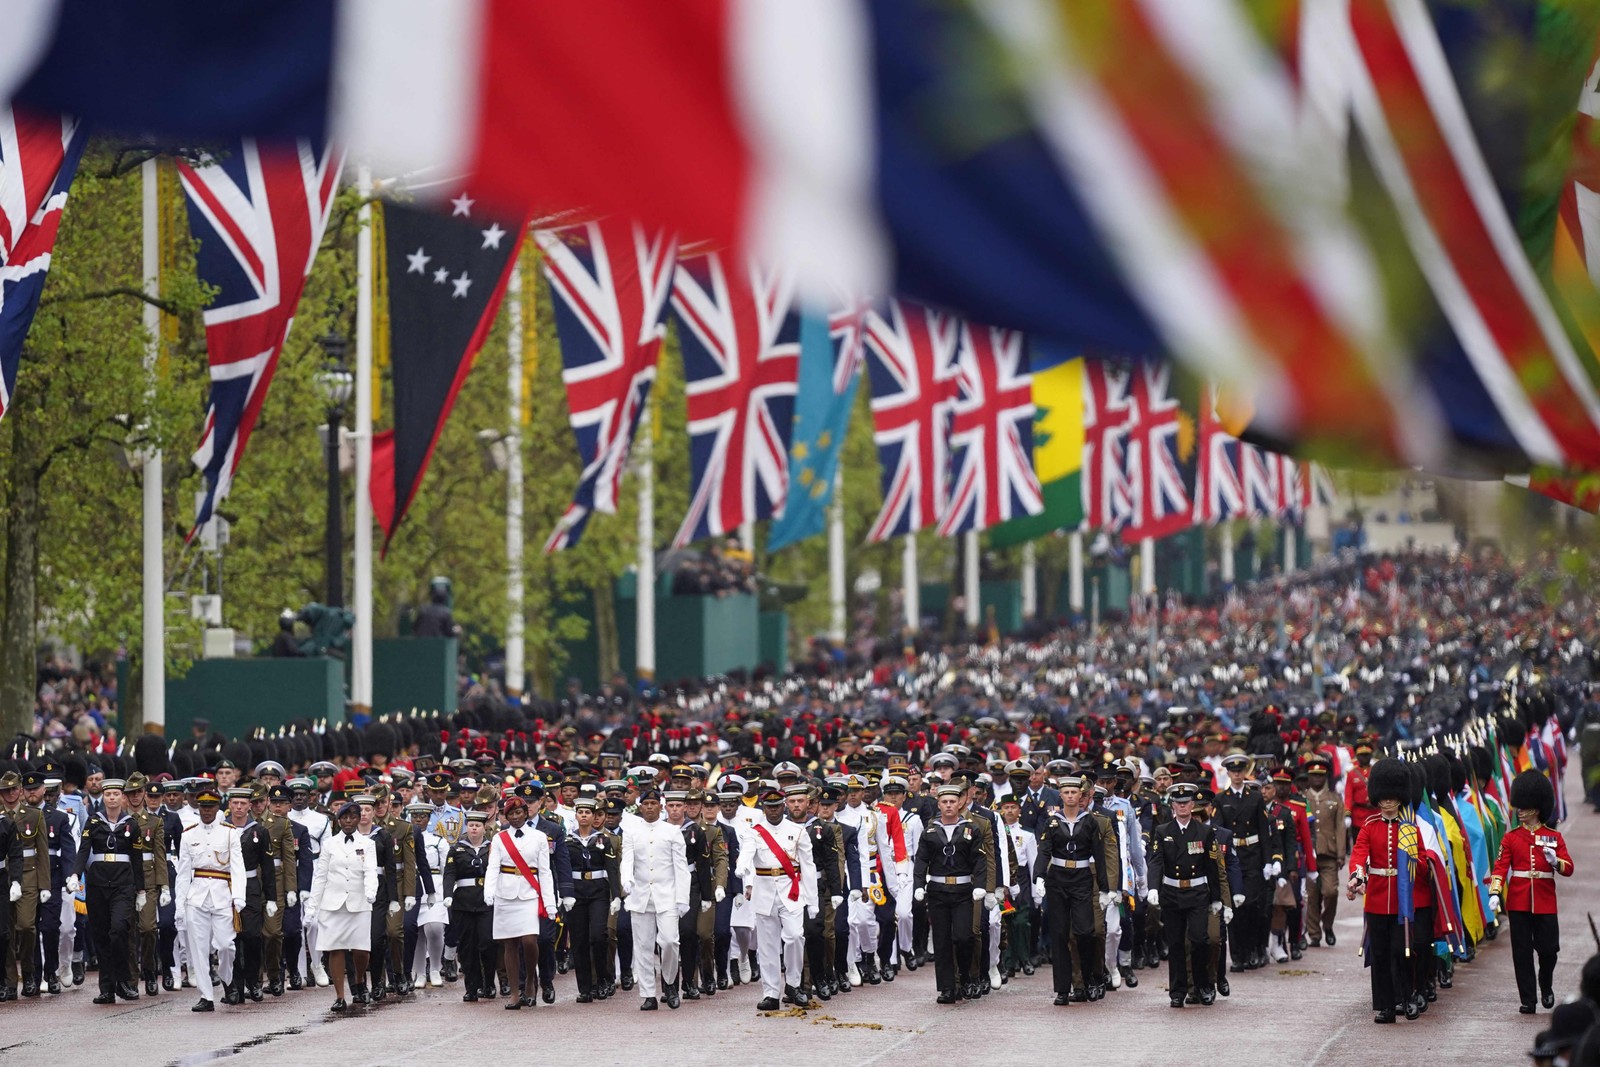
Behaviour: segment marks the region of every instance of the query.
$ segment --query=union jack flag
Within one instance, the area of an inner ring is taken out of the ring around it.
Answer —
[[[961,390],[958,362],[961,322],[949,314],[905,301],[891,301],[886,316],[874,310],[867,315],[865,333],[875,435],[883,477],[884,505],[869,531],[868,540],[878,542],[934,525],[947,507],[949,477],[950,427],[953,409]]]
[[[941,535],[984,529],[1009,519],[1041,513],[1044,503],[1032,456],[1032,428],[1035,412],[1026,343],[1021,333],[968,323],[962,327],[958,363],[961,396],[954,407],[951,428],[952,465],[951,496],[938,528]]]
[[[584,468],[573,500],[544,546],[547,553],[572,547],[579,541],[591,510],[616,514],[620,487],[639,422],[656,378],[660,347],[665,334],[664,315],[672,284],[677,243],[663,233],[649,233],[636,224],[615,217],[583,225],[536,233],[552,294],[571,424]]]
[[[1185,528],[1192,523],[1195,464],[1195,429],[1192,417],[1184,411],[1181,402],[1171,394],[1171,364],[1147,360],[1133,371],[1133,395],[1137,413],[1128,438],[1127,468],[1137,490],[1133,517],[1121,532],[1124,540],[1130,543],[1150,538],[1162,538]]]
[[[258,417],[326,225],[342,165],[343,152],[327,147],[315,148],[308,142],[265,146],[247,138],[222,157],[206,157],[196,166],[180,160],[177,166],[186,197],[191,233],[198,242],[198,277],[217,292],[204,314],[211,387],[202,441],[191,459],[204,475],[207,487],[189,537],[211,518],[216,506],[227,495]]]
[[[1216,411],[1214,390],[1207,388],[1202,398],[1199,423],[1199,439],[1193,523],[1211,525],[1247,514],[1243,474],[1241,468],[1241,453],[1248,447],[1227,431]]]
[[[788,457],[799,363],[799,323],[792,311],[793,285],[790,277],[754,266],[731,272],[717,253],[679,261],[674,276],[671,299],[685,365],[692,490],[688,513],[673,542],[679,548],[697,539],[734,532],[743,522],[782,515],[788,491]]]
[[[87,137],[76,120],[58,117],[42,118],[0,107],[0,419],[10,407],[23,345],[42,294],[64,206]]]
[[[1129,433],[1137,417],[1137,409],[1130,395],[1131,375],[1128,366],[1092,359],[1085,362],[1086,389],[1085,393],[1083,486],[1086,522],[1091,528],[1118,529],[1133,517],[1135,502],[1135,485],[1130,481],[1127,460]]]

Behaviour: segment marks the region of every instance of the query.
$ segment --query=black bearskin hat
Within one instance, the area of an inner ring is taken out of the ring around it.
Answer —
[[[1522,772],[1513,781],[1510,792],[1511,806],[1516,809],[1533,809],[1539,811],[1540,822],[1548,822],[1553,814],[1555,802],[1554,790],[1550,781],[1541,771],[1531,769]]]
[[[165,742],[159,735],[145,734],[137,739],[134,746],[134,760],[137,771],[152,779],[161,774],[171,773]]]
[[[1410,775],[1404,762],[1398,758],[1389,757],[1374,761],[1370,769],[1368,779],[1368,796],[1374,805],[1384,800],[1393,800],[1403,803],[1407,803],[1411,792]]]

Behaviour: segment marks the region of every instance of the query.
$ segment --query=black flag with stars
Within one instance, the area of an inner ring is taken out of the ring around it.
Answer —
[[[416,492],[449,412],[493,321],[518,248],[522,228],[480,216],[472,199],[464,194],[435,211],[390,202],[383,205],[394,423],[393,430],[374,435],[371,495],[375,516],[384,530],[386,549]]]

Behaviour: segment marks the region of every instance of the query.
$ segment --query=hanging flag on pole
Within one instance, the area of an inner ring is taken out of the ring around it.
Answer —
[[[1129,436],[1138,419],[1138,410],[1131,397],[1132,374],[1127,365],[1092,358],[1085,363],[1084,472],[1083,485],[1087,526],[1094,529],[1117,530],[1132,518],[1135,505],[1135,488],[1128,478],[1127,455]]]
[[[1225,428],[1217,410],[1216,390],[1209,387],[1203,391],[1200,403],[1193,525],[1211,525],[1247,514],[1247,505],[1241,461],[1241,452],[1250,447],[1241,442]]]
[[[249,139],[233,144],[225,154],[204,158],[195,164],[179,159],[176,166],[185,194],[191,233],[198,243],[197,270],[200,280],[217,291],[204,315],[211,389],[202,440],[192,459],[207,484],[188,538],[193,538],[228,493],[261,410],[327,222],[342,167],[343,153],[330,147],[315,148],[309,141],[267,145]]]
[[[1083,522],[1084,403],[1085,379],[1084,362],[1059,346],[1035,338],[1030,340],[1033,403],[1035,408],[1032,444],[1034,464],[1041,490],[1043,509],[1039,514],[1013,519],[990,529],[989,542],[994,548],[1019,544],[1058,531],[1077,529]]]
[[[59,117],[38,117],[0,106],[0,419],[10,409],[22,350],[42,292],[69,189],[87,138],[80,123]]]
[[[614,217],[580,226],[536,232],[535,238],[544,253],[543,268],[551,288],[571,424],[583,467],[575,497],[544,546],[547,553],[575,546],[592,511],[616,514],[620,489],[639,422],[655,380],[676,254],[675,241],[661,233],[649,233],[634,223]]]
[[[1163,538],[1188,527],[1193,522],[1197,435],[1195,419],[1172,390],[1172,365],[1148,363],[1136,367],[1132,376],[1132,396],[1137,413],[1128,438],[1127,470],[1135,489],[1133,518],[1121,530],[1126,543]]]
[[[756,267],[730,268],[714,252],[678,262],[671,300],[685,367],[691,466],[691,498],[688,512],[673,544],[680,548],[695,540],[736,532],[743,523],[782,515],[789,488],[788,457],[800,356],[798,315],[793,310],[793,283],[783,274]]]
[[[952,410],[951,434],[952,464],[950,500],[937,528],[942,536],[985,529],[1009,519],[1040,513],[1043,503],[1032,455],[1032,429],[1035,415],[1026,343],[1022,333],[968,323],[962,326],[958,363],[961,392]]]
[[[807,314],[801,315],[798,389],[789,458],[791,488],[782,517],[772,524],[767,543],[769,552],[824,532],[828,510],[862,370],[866,308],[857,305],[826,318]]]
[[[374,517],[385,533],[385,551],[412,502],[460,388],[488,334],[521,243],[521,225],[508,226],[474,213],[475,201],[464,194],[454,201],[449,215],[393,203],[383,205],[393,384],[394,427],[373,436],[371,496]]]

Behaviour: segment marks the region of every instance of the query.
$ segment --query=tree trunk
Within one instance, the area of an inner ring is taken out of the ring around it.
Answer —
[[[32,734],[36,691],[37,542],[40,514],[38,477],[27,433],[19,421],[12,425],[9,497],[3,516],[5,552],[4,583],[4,610],[0,617],[0,735],[8,739],[19,733]],[[24,414],[20,408],[11,413],[14,421]]]
[[[618,627],[611,581],[607,579],[592,586],[596,639],[597,684],[603,683],[620,670]]]

